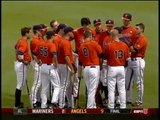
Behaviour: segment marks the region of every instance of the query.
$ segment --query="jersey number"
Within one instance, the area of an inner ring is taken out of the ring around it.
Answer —
[[[40,47],[40,55],[45,57],[48,56],[48,48],[46,47]]]
[[[89,54],[89,52],[87,48],[83,48],[83,54],[84,56],[88,56]]]
[[[124,51],[122,50],[117,50],[113,53],[115,53],[115,58],[118,59],[123,59],[124,55]]]

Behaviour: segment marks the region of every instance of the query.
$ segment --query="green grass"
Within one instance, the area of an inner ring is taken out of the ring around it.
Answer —
[[[144,102],[143,106],[149,108],[158,108],[158,2],[121,2],[110,2],[112,1],[106,2],[73,2],[75,1],[69,2],[46,2],[42,1],[34,2],[30,1],[20,2],[2,1],[2,42],[1,46],[2,52],[1,60],[2,68],[2,89],[1,87],[2,93],[2,107],[14,107],[14,95],[16,84],[16,77],[14,69],[14,59],[15,61],[14,45],[20,36],[20,28],[24,26],[32,26],[33,24],[46,23],[49,27],[49,23],[52,19],[56,19],[59,21],[67,24],[75,28],[80,26],[80,19],[85,16],[89,17],[92,21],[97,18],[100,18],[104,24],[107,19],[111,19],[115,20],[115,26],[119,26],[122,25],[121,17],[124,12],[128,12],[132,13],[133,17],[132,25],[133,25],[139,22],[143,22],[146,26],[145,33],[148,39],[148,46],[147,53],[145,59],[146,63],[146,67],[144,75],[144,83],[145,87],[144,96]],[[84,107],[85,103],[84,90],[84,82],[82,81],[81,89],[80,94],[80,106]],[[26,107],[29,106],[29,100],[27,96],[27,91],[24,87],[22,99],[24,102]],[[28,75],[28,79],[30,88],[31,88],[33,80],[33,71],[31,65],[29,71]],[[135,88],[134,93],[134,99],[136,99],[136,94],[137,90]]]

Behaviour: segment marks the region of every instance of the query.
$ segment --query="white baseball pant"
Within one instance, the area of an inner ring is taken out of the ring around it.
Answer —
[[[54,87],[54,91],[53,91],[51,103],[58,103],[58,98],[60,91],[60,81],[58,73],[56,67],[55,69],[53,65],[43,64],[41,66],[41,77],[42,85],[41,98],[42,102],[41,103],[41,108],[46,108],[47,106],[47,99],[48,95],[47,95],[49,92],[49,84],[51,81],[52,86]]]
[[[88,95],[87,99],[88,97],[87,102],[87,108],[96,108],[95,96],[97,88],[99,83],[100,67],[98,66],[85,66],[83,70],[84,79],[87,89],[87,97]]]
[[[100,72],[100,81],[101,81],[103,86],[107,86],[107,61],[105,60],[103,60],[102,69]]]
[[[60,108],[64,108],[65,104],[65,100],[66,92],[67,89],[71,90],[71,88],[67,88],[67,86],[69,83],[69,86],[71,86],[70,82],[68,83],[69,79],[70,77],[70,72],[67,65],[65,64],[59,64],[58,67],[58,71],[60,79],[60,88],[61,86],[59,97],[59,106]],[[67,95],[68,102],[69,104],[67,105],[71,107],[71,101],[73,101],[69,98],[72,98]],[[70,92],[66,93],[69,94],[69,93]]]
[[[140,58],[142,57],[138,57],[133,59],[128,60],[128,65],[126,73],[126,81],[127,97],[127,101],[130,101],[128,100],[132,101],[132,90],[134,78],[136,80],[138,91],[138,97],[137,102],[138,102],[142,103],[143,101],[143,96],[144,88],[143,79],[144,73],[145,63],[144,59]],[[133,78],[131,80],[131,74],[133,74]]]
[[[26,82],[28,68],[29,66],[28,65],[24,65],[22,62],[16,61],[14,63],[14,67],[16,74],[17,80],[17,84],[16,88],[20,90],[22,90]]]
[[[120,99],[120,108],[122,109],[126,108],[126,97],[125,82],[125,70],[124,66],[108,66],[108,76],[107,74],[108,78],[108,108],[110,109],[114,109],[115,103],[115,92],[116,84],[117,82],[118,91]]]
[[[34,60],[31,62],[34,70],[34,79],[32,87],[32,94],[31,92],[32,100],[32,104],[37,103],[35,102],[40,101],[41,97],[41,88],[40,90],[41,82],[41,66],[39,66]]]
[[[73,78],[74,79],[73,82],[73,94],[74,98],[78,98],[79,97],[78,94],[79,96],[80,85],[80,81],[79,77],[81,77],[82,66],[79,66],[79,63],[78,54],[75,53],[73,54],[74,56],[75,61],[74,59],[75,63],[74,63],[77,68],[78,72],[77,70],[77,74],[76,72]]]

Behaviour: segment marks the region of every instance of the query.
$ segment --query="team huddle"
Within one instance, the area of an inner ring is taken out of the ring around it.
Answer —
[[[23,108],[23,102],[21,102],[21,93],[23,88],[27,81],[27,72],[30,65],[33,67],[34,73],[34,79],[31,91],[30,100],[32,108],[75,108],[79,107],[79,96],[81,80],[84,80],[86,92],[85,91],[86,101],[86,108],[102,108],[106,107],[109,109],[113,109],[118,106],[121,109],[125,109],[127,104],[134,106],[141,106],[143,102],[143,95],[144,89],[143,80],[145,64],[144,58],[145,56],[147,45],[147,40],[144,34],[145,27],[143,23],[139,23],[134,26],[131,26],[132,16],[130,13],[124,13],[122,17],[123,25],[119,27],[114,27],[114,20],[110,19],[106,20],[106,28],[102,28],[102,23],[101,19],[95,19],[93,22],[94,28],[90,27],[91,23],[90,18],[84,17],[81,20],[81,27],[74,29],[72,27],[54,20],[50,21],[50,27],[44,24],[33,25],[32,29],[28,27],[21,28],[21,33],[22,37],[18,40],[15,46],[16,58],[15,65],[15,69],[17,77],[17,84],[15,92],[15,108]],[[132,97],[133,95],[133,89],[134,81],[136,81],[138,90],[138,96],[136,101],[134,102]],[[104,101],[105,100],[108,106],[104,106]],[[102,93],[104,93],[104,98],[102,101]],[[29,44],[27,39],[31,39]]]

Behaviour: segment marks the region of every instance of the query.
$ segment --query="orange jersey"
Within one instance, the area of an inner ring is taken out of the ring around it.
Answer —
[[[39,42],[42,42],[44,40],[40,37],[34,37],[36,36],[32,37],[30,44],[30,48],[31,52],[33,52],[37,45],[41,43]]]
[[[65,57],[68,56],[69,56],[71,64],[72,62],[73,64],[73,57],[72,50],[72,46],[70,41],[64,38],[63,37],[59,45],[58,54],[58,63],[61,64],[66,64],[66,62]]]
[[[141,58],[145,57],[145,54],[147,46],[147,39],[144,35],[142,36],[137,37],[133,43],[133,47],[138,51],[134,53],[132,51],[131,56],[132,57],[134,57],[132,58],[137,57],[143,57]]]
[[[98,44],[99,42],[100,36],[101,36],[104,30],[103,30],[99,32],[98,32],[95,30],[94,29],[95,35],[94,39]]]
[[[106,48],[106,46],[107,44],[111,42],[112,42],[113,39],[111,35],[108,31],[103,31],[103,32],[100,37],[99,44],[104,52]]]
[[[61,37],[62,38],[60,35],[56,34],[55,35],[53,42],[54,44],[55,42],[56,48],[58,51],[58,47],[61,41]]]
[[[130,26],[126,28],[123,26],[122,27],[123,30],[122,31],[123,36],[128,42],[128,46],[130,46],[131,42],[135,39],[136,35],[136,28],[132,26]]]
[[[120,41],[112,41],[111,43],[107,44],[105,53],[104,53],[107,59],[107,64],[110,66],[124,66],[126,62],[126,60],[129,56],[129,50],[128,46],[124,43]]]
[[[73,34],[74,32],[74,37],[75,41],[76,51],[77,51],[81,44],[82,43],[84,42],[84,32],[83,34],[84,31],[82,27],[80,28],[79,28],[75,30],[74,30]],[[95,32],[91,27],[90,30],[92,31],[94,38],[95,36]]]
[[[102,52],[102,50],[100,46],[101,45],[99,45],[94,41],[84,41],[86,42],[82,43],[78,51],[79,57],[79,61],[83,63],[81,64],[84,66],[96,65],[99,65],[99,56]]]
[[[39,60],[40,59],[42,62],[42,64],[52,64],[53,62],[53,54],[57,52],[56,49],[56,47],[54,43],[50,41],[44,41],[42,42],[38,45],[34,51],[34,54],[36,54]]]
[[[16,52],[16,59],[19,60],[18,57],[17,51],[18,52],[19,51],[23,53],[24,57],[23,61],[24,60],[25,61],[29,61],[30,62],[31,61],[31,57],[29,53],[29,47],[27,41],[27,39],[23,37],[19,40],[18,40],[15,46]]]

